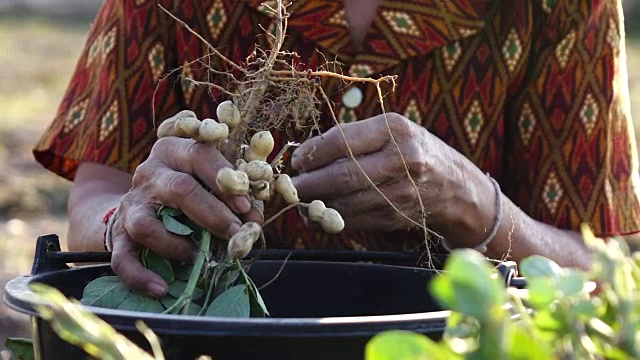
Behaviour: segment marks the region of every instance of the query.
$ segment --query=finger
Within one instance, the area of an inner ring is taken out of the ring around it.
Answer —
[[[389,213],[388,211],[377,211],[372,213],[362,214],[358,214],[344,219],[345,223],[345,228],[350,231],[381,232],[387,233],[401,229],[408,229],[409,227],[408,223],[402,219]]]
[[[241,216],[243,222],[255,222],[261,225],[264,221],[264,205],[263,201],[257,200],[252,200],[252,209],[247,213]]]
[[[204,189],[193,177],[187,174],[178,172],[167,171],[159,175],[159,179],[153,185],[159,188],[153,190],[153,192],[158,198],[159,203],[182,210],[186,216],[199,225],[221,238],[228,239],[239,230],[242,224],[240,220],[222,201],[212,194]]]
[[[123,226],[128,236],[137,243],[150,249],[162,256],[171,259],[182,261],[192,262],[196,257],[197,247],[189,239],[167,231],[162,222],[157,219],[154,209],[148,205],[138,205],[128,209],[125,217],[122,218]]]
[[[415,189],[409,181],[398,181],[379,188],[379,191],[375,189],[370,189],[349,194],[326,201],[326,206],[336,209],[342,215],[345,220],[365,216],[369,214],[382,214],[387,218],[403,218],[402,214],[413,218],[415,214],[419,213],[419,208],[417,199],[418,195]]]
[[[378,151],[386,144],[389,138],[389,131],[383,114],[372,118],[351,123],[338,125],[332,128],[322,135],[309,139],[299,146],[293,154],[291,163],[293,168],[300,172],[304,172],[319,168],[337,160],[349,156],[349,149],[351,149],[353,156],[357,156]]]
[[[113,271],[127,286],[135,291],[155,297],[162,297],[167,291],[167,284],[160,276],[145,268],[140,261],[140,246],[133,242],[128,236],[121,226],[119,231],[115,231],[117,225],[117,219],[114,225],[113,244],[111,266]]]
[[[242,214],[248,212],[251,206],[248,196],[235,196],[222,193],[216,183],[216,179],[219,169],[224,167],[233,168],[232,164],[228,162],[214,145],[205,143],[198,143],[190,139],[185,139],[173,137],[159,139],[165,141],[153,147],[153,155],[158,157],[166,166],[174,170],[192,175],[201,181],[221,200],[236,213]]]
[[[380,151],[354,159],[343,159],[332,163],[322,168],[295,176],[292,180],[300,198],[304,200],[323,199],[332,199],[348,194],[359,192],[372,187],[371,181],[376,186],[392,181],[403,174],[400,162],[394,160],[391,152]]]

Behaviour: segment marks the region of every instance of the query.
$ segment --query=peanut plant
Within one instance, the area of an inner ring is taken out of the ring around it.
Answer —
[[[391,331],[379,334],[368,343],[366,350],[366,360],[452,359],[640,359],[640,253],[630,254],[627,244],[621,239],[598,239],[585,227],[582,234],[593,255],[593,269],[589,271],[562,268],[550,260],[539,256],[528,257],[520,265],[521,272],[527,279],[527,289],[505,288],[501,278],[478,253],[471,250],[455,251],[448,260],[444,272],[430,284],[431,292],[445,308],[452,310],[443,339],[439,343],[416,333]]]
[[[156,129],[158,138],[173,136],[188,138],[215,146],[235,168],[222,168],[216,176],[216,185],[225,194],[250,197],[256,209],[260,209],[256,202],[281,198],[287,205],[261,224],[247,221],[228,241],[216,237],[190,220],[178,209],[161,207],[157,214],[168,231],[190,238],[200,249],[194,264],[176,263],[163,258],[146,248],[141,255],[143,265],[163,277],[169,286],[168,294],[160,299],[153,299],[131,291],[116,277],[101,277],[88,284],[84,290],[82,304],[128,310],[210,316],[261,317],[270,315],[258,289],[247,273],[247,269],[260,255],[248,260],[244,260],[259,240],[263,251],[267,246],[262,228],[291,208],[305,208],[311,221],[317,222],[327,233],[338,234],[346,226],[339,213],[318,200],[307,203],[300,202],[291,178],[283,170],[287,165],[283,160],[288,150],[298,145],[292,138],[276,150],[271,132],[279,131],[286,136],[285,128],[293,126],[311,135],[317,130],[323,104],[327,106],[335,124],[339,125],[328,97],[320,86],[322,77],[335,77],[346,83],[366,83],[376,87],[383,113],[381,84],[388,83],[395,87],[395,76],[383,76],[377,79],[352,77],[328,70],[330,63],[316,70],[297,68],[293,59],[295,54],[282,50],[288,14],[282,1],[278,1],[274,8],[265,5],[275,19],[275,33],[266,32],[272,47],[264,50],[259,47],[245,63],[239,64],[228,59],[186,24],[165,9],[160,8],[205,44],[211,55],[194,61],[207,68],[210,73],[223,74],[227,79],[225,86],[189,78],[184,80],[219,92],[228,99],[219,103],[216,109],[217,119],[198,119],[195,113],[185,110],[162,122]],[[215,69],[210,65],[209,56],[216,57],[228,70]],[[421,229],[426,229],[425,220],[411,221]],[[381,193],[393,209],[400,211],[391,200]],[[371,185],[377,188],[371,179],[365,174]],[[350,151],[352,161],[358,162]]]

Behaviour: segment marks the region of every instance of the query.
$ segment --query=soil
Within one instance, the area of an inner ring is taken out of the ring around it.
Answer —
[[[0,173],[0,242],[0,296],[7,281],[18,276],[29,274],[33,258],[35,241],[38,236],[51,233],[58,234],[63,240],[66,236],[66,220],[65,211],[69,188],[69,183],[47,172],[34,162],[30,154],[29,150],[39,135],[40,129],[26,130],[0,131],[0,169],[5,170]],[[0,303],[0,344],[4,343],[4,337],[30,337],[28,318],[8,308],[4,303]]]

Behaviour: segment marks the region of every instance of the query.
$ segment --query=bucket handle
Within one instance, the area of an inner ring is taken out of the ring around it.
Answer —
[[[377,252],[309,250],[269,249],[263,255],[263,259],[274,260],[282,260],[286,258],[293,260],[320,261],[345,262],[381,262],[389,265],[414,266],[419,263],[419,257],[412,254]],[[111,252],[62,252],[58,236],[54,234],[38,236],[31,275],[36,275],[53,271],[64,270],[71,268],[67,264],[72,263],[103,262],[110,262]],[[522,288],[526,286],[526,278],[518,277],[516,261],[501,261],[489,260],[494,263],[505,280],[505,285],[515,287]],[[441,267],[446,260],[446,254],[434,254]],[[252,255],[259,252],[255,250]]]

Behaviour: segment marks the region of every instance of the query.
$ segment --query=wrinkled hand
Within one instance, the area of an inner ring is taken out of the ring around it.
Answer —
[[[344,219],[347,227],[354,230],[383,231],[405,230],[413,225],[407,217],[421,224],[420,218],[422,214],[418,192],[422,199],[429,223],[447,222],[451,217],[449,205],[452,199],[468,196],[467,168],[474,174],[482,174],[469,160],[423,128],[400,115],[389,113],[368,119],[342,125],[344,137],[336,126],[321,136],[315,137],[305,142],[297,149],[292,158],[292,166],[301,173],[293,179],[301,199],[306,200],[319,199],[340,212]],[[398,213],[380,193],[381,191],[406,217]],[[362,169],[350,158],[347,142]],[[367,174],[380,191],[375,189],[365,177],[362,170]],[[407,175],[408,169],[414,184]],[[403,164],[398,147],[404,159]]]
[[[138,166],[133,176],[131,190],[122,197],[112,231],[113,248],[111,265],[114,272],[128,285],[133,289],[154,296],[162,296],[166,291],[167,286],[161,277],[143,267],[139,258],[141,247],[146,247],[166,258],[183,261],[193,261],[197,252],[195,245],[187,238],[168,232],[157,217],[156,212],[161,205],[182,210],[186,216],[216,236],[227,239],[238,231],[242,225],[241,216],[244,220],[260,221],[261,216],[252,206],[248,197],[224,195],[217,188],[215,179],[219,169],[232,166],[213,145],[198,143],[192,140],[174,137],[167,137],[158,140],[154,145],[148,159]],[[207,191],[199,181],[212,191]]]

